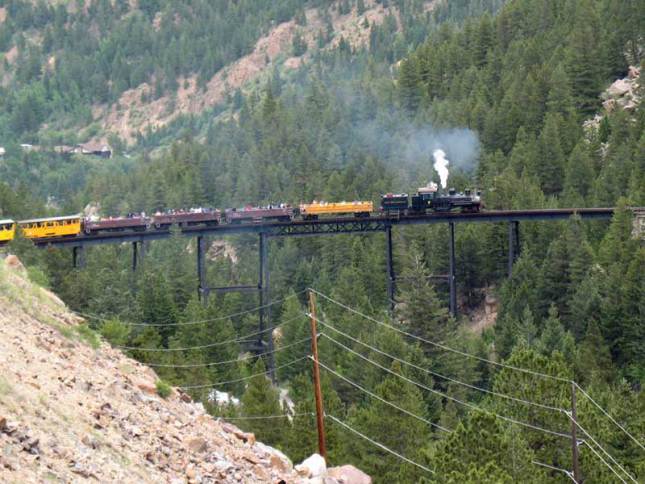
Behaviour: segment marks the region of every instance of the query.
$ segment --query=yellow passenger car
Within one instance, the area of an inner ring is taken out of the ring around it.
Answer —
[[[0,220],[0,245],[3,245],[14,239],[16,224],[13,220],[9,219]]]
[[[17,222],[26,238],[35,239],[55,237],[72,236],[78,235],[81,231],[81,215],[66,216],[25,220]]]
[[[368,217],[373,210],[373,202],[369,201],[339,202],[318,202],[314,201],[312,204],[300,204],[300,212],[304,219],[309,219],[316,218],[320,215],[335,215],[352,214],[357,217]]]

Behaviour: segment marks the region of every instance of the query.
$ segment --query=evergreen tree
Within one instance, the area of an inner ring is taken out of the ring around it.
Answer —
[[[429,282],[429,272],[419,256],[413,256],[410,268],[404,273],[404,277],[410,281],[406,291],[401,296],[401,301],[397,309],[399,318],[407,328],[408,331],[420,337],[433,341],[444,341],[454,330],[454,323],[447,310],[440,302],[434,288]],[[435,354],[436,350],[432,347],[428,347],[423,350],[429,355]]]
[[[241,400],[243,417],[280,415],[284,413],[279,400],[279,391],[271,383],[265,373],[265,366],[262,359],[258,359],[251,370],[255,376],[249,380],[246,390]],[[271,446],[281,447],[285,444],[286,434],[280,425],[276,426],[272,419],[250,419],[240,421],[240,426],[246,430],[254,433],[258,439]]]
[[[537,483],[545,481],[545,474],[531,463],[534,459],[534,454],[529,443],[512,430],[508,430],[496,417],[487,413],[478,411],[470,414],[464,423],[460,423],[455,430],[440,445],[432,460],[438,482],[454,483],[459,482],[532,482]]]
[[[428,425],[374,398],[367,406],[349,411],[348,424],[399,453],[411,459],[416,460],[421,448],[427,443],[431,434]],[[417,480],[424,474],[418,469],[408,464],[403,463],[397,458],[365,441],[354,436],[345,438],[343,457],[351,462],[360,462],[364,471],[373,476],[376,482],[397,482],[403,478],[409,482]],[[416,415],[424,417],[425,413],[422,396],[416,387],[394,376],[389,376],[373,391],[380,397]],[[394,372],[399,373],[401,369],[399,363],[394,363],[391,368]],[[387,426],[382,424],[388,422]]]

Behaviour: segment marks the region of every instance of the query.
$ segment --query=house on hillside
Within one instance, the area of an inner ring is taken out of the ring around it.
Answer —
[[[112,154],[112,148],[107,144],[101,143],[97,143],[87,142],[89,143],[80,144],[76,144],[72,152],[78,154],[91,155],[98,156],[104,158],[111,158]]]

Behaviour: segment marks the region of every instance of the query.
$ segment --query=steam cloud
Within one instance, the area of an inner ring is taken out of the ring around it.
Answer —
[[[364,150],[388,162],[389,166],[398,176],[401,189],[409,189],[417,183],[424,184],[432,180],[441,183],[442,187],[446,188],[448,172],[448,159],[450,164],[450,171],[461,170],[465,172],[471,172],[476,168],[480,153],[480,144],[476,133],[466,128],[452,128],[436,127],[429,123],[423,126],[416,126],[394,112],[391,117],[358,124],[352,131],[355,135],[354,142]],[[435,162],[439,151],[445,162],[440,168]],[[440,174],[445,169],[445,177]],[[435,180],[438,173],[440,180]]]
[[[441,149],[436,149],[433,153],[434,160],[435,158],[434,168],[438,173],[440,178],[441,186],[444,190],[447,186],[447,181],[449,173],[448,164],[449,166],[449,160],[445,156],[445,152]]]

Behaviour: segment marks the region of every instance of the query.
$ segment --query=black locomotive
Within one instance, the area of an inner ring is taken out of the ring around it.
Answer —
[[[480,192],[473,194],[471,190],[467,189],[463,193],[459,193],[454,189],[449,189],[447,194],[440,193],[436,184],[431,182],[428,186],[419,188],[416,193],[410,196],[407,194],[387,194],[382,196],[381,203],[381,210],[387,214],[421,214],[429,211],[436,212],[449,212],[453,210],[458,210],[465,213],[470,213],[479,212],[482,205]]]

